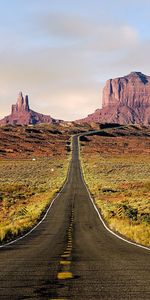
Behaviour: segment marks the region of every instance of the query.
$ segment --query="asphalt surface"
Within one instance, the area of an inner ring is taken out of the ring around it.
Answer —
[[[19,241],[9,246],[0,249],[0,300],[43,299],[116,299],[136,299],[134,300],[150,299],[150,260],[149,251],[130,245],[114,236],[105,229],[100,220],[92,204],[81,176],[80,165],[78,157],[78,146],[77,137],[74,137],[73,144],[73,152],[71,166],[67,182],[59,197],[55,201],[50,210],[46,218],[31,234]]]

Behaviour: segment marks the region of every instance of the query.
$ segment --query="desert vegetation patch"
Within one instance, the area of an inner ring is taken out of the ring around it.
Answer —
[[[145,245],[150,246],[150,129],[145,127],[127,126],[116,129],[108,129],[107,135],[99,133],[94,135],[88,136],[88,143],[84,141],[81,142],[81,155],[82,165],[86,182],[97,205],[101,211],[104,218],[112,230],[120,232],[123,235],[136,242]],[[108,137],[108,132],[111,135]]]

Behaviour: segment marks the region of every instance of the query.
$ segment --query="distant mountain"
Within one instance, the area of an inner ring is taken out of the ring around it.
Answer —
[[[139,124],[150,125],[150,76],[145,75],[140,72],[132,72],[128,75],[123,77],[108,80],[103,91],[102,109],[97,109],[94,113],[89,115],[86,118],[76,121],[80,123],[89,122],[111,123],[128,124]]]
[[[5,117],[1,120],[0,121],[0,125],[12,124],[13,125],[25,125],[43,123],[48,123],[52,124],[59,123],[59,120],[54,119],[49,115],[44,115],[36,112],[30,109],[29,104],[29,100],[27,94],[24,98],[22,92],[20,92],[18,97],[17,102],[15,105],[12,105],[11,113],[10,115]]]

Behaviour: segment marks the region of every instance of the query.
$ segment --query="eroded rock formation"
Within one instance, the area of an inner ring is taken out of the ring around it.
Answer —
[[[52,118],[52,117],[48,115],[44,115],[36,112],[30,109],[29,104],[29,100],[27,94],[24,98],[22,92],[20,92],[18,96],[17,103],[14,105],[12,105],[11,112],[11,114],[10,115],[5,117],[1,120],[0,121],[0,125],[12,124],[13,125],[25,125],[41,123],[59,123],[59,120],[56,120]]]
[[[131,124],[143,124],[147,125],[150,124],[150,76],[145,75],[140,72],[131,72],[129,75],[115,79],[111,79],[107,81],[103,91],[102,109],[97,109],[94,113],[90,115],[86,118],[79,121],[86,122],[91,122],[91,121],[104,123],[104,122],[108,123]]]

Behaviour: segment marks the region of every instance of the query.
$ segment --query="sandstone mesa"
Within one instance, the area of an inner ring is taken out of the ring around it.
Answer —
[[[102,109],[97,109],[94,113],[89,115],[85,118],[77,122],[92,122],[107,123],[130,124],[139,124],[150,125],[150,76],[145,75],[140,72],[132,72],[126,76],[108,80],[104,88],[103,92],[102,105]]]

